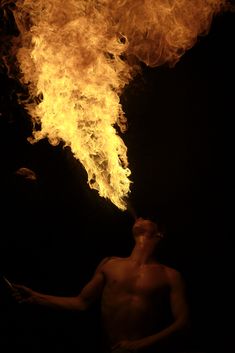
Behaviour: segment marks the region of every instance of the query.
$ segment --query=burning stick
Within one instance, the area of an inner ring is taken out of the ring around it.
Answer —
[[[7,285],[11,290],[14,290],[14,288],[11,282],[4,276],[3,275],[3,279]]]

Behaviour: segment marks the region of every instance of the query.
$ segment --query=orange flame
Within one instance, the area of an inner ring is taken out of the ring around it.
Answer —
[[[175,65],[184,53],[194,45],[199,35],[204,35],[208,33],[214,15],[226,8],[228,0],[117,0],[113,2],[112,13],[119,31],[125,35],[128,39],[129,43],[127,50],[127,54],[136,56],[140,61],[144,62],[147,66],[155,67],[166,63],[171,66]]]
[[[125,200],[130,191],[130,171],[128,167],[127,148],[114,126],[118,126],[123,133],[126,127],[126,120],[120,102],[120,95],[124,87],[133,77],[134,69],[129,58],[134,57],[150,66],[156,66],[165,63],[174,65],[185,51],[193,45],[199,35],[207,32],[214,14],[220,10],[225,1],[218,0],[69,0],[18,0],[14,12],[15,19],[19,29],[21,46],[18,48],[17,57],[22,74],[22,83],[28,84],[31,98],[26,106],[35,124],[31,143],[47,137],[53,146],[62,141],[70,147],[75,157],[80,160],[87,172],[89,186],[99,191],[100,196],[108,198],[120,209],[125,210],[127,206]],[[36,104],[32,97],[41,97],[41,101]],[[35,126],[40,125],[40,130]]]

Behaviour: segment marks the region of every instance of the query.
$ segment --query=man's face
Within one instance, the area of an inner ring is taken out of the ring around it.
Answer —
[[[135,238],[142,236],[146,237],[150,239],[155,239],[159,241],[162,237],[163,237],[158,228],[157,224],[152,221],[148,219],[144,219],[140,217],[139,219],[138,217],[134,224],[132,229],[134,237]]]

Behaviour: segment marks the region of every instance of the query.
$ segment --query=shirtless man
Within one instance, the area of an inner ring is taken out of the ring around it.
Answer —
[[[135,245],[131,255],[127,258],[120,258],[116,257],[106,258],[99,264],[92,279],[76,297],[60,297],[43,294],[21,285],[14,285],[15,289],[14,295],[17,301],[57,308],[83,311],[90,307],[96,300],[101,300],[101,311],[103,327],[109,351],[122,352],[165,352],[172,348],[179,337],[183,337],[189,326],[189,312],[187,304],[184,282],[179,272],[157,262],[155,258],[156,249],[162,237],[157,224],[147,219],[138,218],[133,225],[133,233]]]

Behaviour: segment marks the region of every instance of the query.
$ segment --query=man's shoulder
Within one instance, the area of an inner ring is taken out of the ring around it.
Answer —
[[[114,256],[110,256],[112,257],[106,257],[102,259],[97,268],[97,270],[101,269],[101,268],[103,269],[108,266],[117,262],[124,261],[127,259],[125,258],[118,257]]]
[[[109,256],[111,257],[106,257],[99,263],[101,264],[105,264],[109,262],[114,261],[124,260],[124,258],[113,256]]]
[[[161,264],[161,265],[165,272],[168,277],[172,280],[177,279],[182,277],[182,275],[180,271],[172,267],[171,267],[164,265]]]
[[[174,268],[166,266],[164,266],[165,271],[168,281],[169,285],[174,287],[179,286],[183,286],[185,283],[184,277],[180,271]]]

